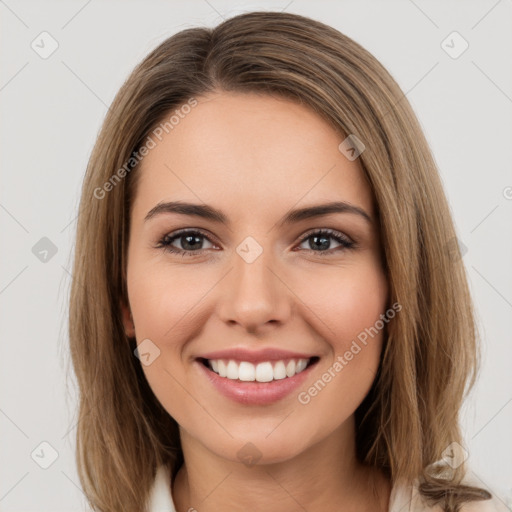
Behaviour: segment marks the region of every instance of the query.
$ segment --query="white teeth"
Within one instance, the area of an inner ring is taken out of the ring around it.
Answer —
[[[273,380],[278,380],[293,376],[303,371],[307,366],[309,359],[287,360],[288,361],[280,360],[274,363],[270,362],[262,362],[255,365],[247,361],[243,361],[239,363],[233,360],[226,360],[208,360],[209,365],[212,370],[220,376],[233,380],[265,382],[269,382]]]
[[[287,365],[286,368],[286,373],[287,377],[291,377],[296,374],[295,373],[296,368],[296,364],[294,360],[290,360]]]
[[[254,365],[250,363],[246,362],[241,362],[239,366],[239,380],[246,381],[254,381],[255,379],[255,373],[256,373]]]
[[[296,370],[297,374],[298,373],[302,371],[306,368],[307,364],[307,360],[303,359],[299,359],[297,363]]]
[[[274,374],[274,379],[279,380],[277,379],[282,379],[286,378],[286,370],[285,365],[283,361],[278,361],[275,365],[273,370]]]
[[[259,363],[256,367],[256,381],[261,382],[269,382],[273,380],[273,370],[271,362],[265,362]]]
[[[238,366],[238,365],[235,361],[231,360],[228,362],[227,369],[227,373],[226,377],[233,380],[237,380],[239,375]]]
[[[217,361],[218,367],[218,374],[222,377],[226,377],[227,375],[226,369],[226,365],[223,360],[219,360]]]

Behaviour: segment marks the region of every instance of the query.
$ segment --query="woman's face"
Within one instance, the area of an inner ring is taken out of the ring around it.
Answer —
[[[183,433],[213,453],[231,460],[274,462],[290,459],[319,442],[338,435],[370,389],[378,367],[383,338],[382,319],[387,305],[387,284],[381,264],[379,233],[370,189],[358,160],[338,148],[343,139],[323,120],[307,108],[293,102],[268,96],[221,92],[197,98],[198,104],[166,131],[160,129],[142,163],[140,179],[132,211],[128,256],[127,285],[133,328],[128,309],[123,307],[126,332],[137,337],[143,370],[156,397],[179,424]],[[340,208],[327,213],[312,208],[334,203]],[[169,203],[181,203],[181,212]]]

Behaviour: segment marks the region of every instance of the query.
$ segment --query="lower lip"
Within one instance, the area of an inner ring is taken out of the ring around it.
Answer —
[[[256,382],[248,382],[221,377],[216,373],[209,369],[201,361],[195,361],[200,367],[200,369],[203,373],[221,394],[237,402],[248,405],[266,405],[281,400],[290,394],[302,384],[318,361],[311,365],[301,372],[291,377],[271,381],[266,383]]]

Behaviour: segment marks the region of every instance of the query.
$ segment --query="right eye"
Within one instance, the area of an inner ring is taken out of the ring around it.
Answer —
[[[166,251],[184,256],[192,256],[196,254],[202,254],[205,249],[201,247],[204,239],[213,245],[207,236],[201,232],[196,230],[182,230],[174,233],[166,234],[159,242],[158,247]],[[176,241],[183,247],[181,248],[177,247],[174,245]]]

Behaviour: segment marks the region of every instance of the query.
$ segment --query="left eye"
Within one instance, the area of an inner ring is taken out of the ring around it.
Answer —
[[[172,234],[165,235],[159,242],[158,248],[162,248],[169,252],[179,254],[183,256],[192,256],[195,254],[200,254],[209,248],[203,246],[204,240],[211,244],[211,248],[216,247],[206,235],[198,231],[187,230]],[[299,247],[309,241],[309,248],[302,248],[302,250],[319,253],[320,255],[331,254],[335,251],[354,248],[356,244],[342,233],[328,229],[326,230],[318,230],[308,233],[302,237]],[[340,245],[331,249],[331,239]],[[176,241],[180,244],[182,248],[174,246]]]
[[[335,250],[350,249],[354,247],[355,243],[343,234],[332,230],[322,230],[311,232],[303,237],[301,241],[301,245],[309,240],[309,248],[305,249],[313,252],[330,253]],[[327,247],[331,245],[330,240],[334,240],[342,247],[334,248]]]

